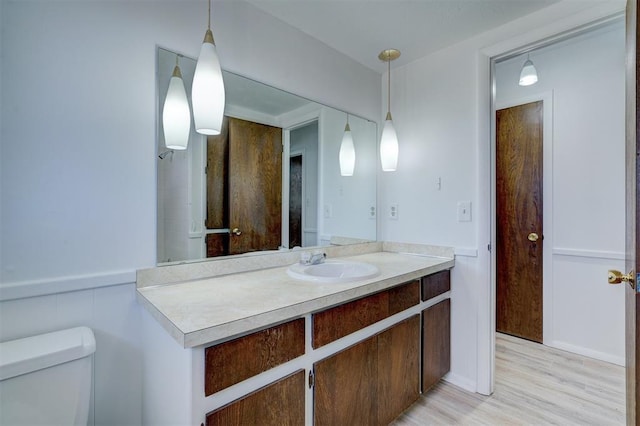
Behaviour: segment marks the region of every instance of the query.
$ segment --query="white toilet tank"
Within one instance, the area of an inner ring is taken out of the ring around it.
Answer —
[[[25,425],[87,425],[91,392],[92,368],[92,355],[95,351],[96,346],[93,332],[88,327],[79,327],[0,343],[0,426]]]

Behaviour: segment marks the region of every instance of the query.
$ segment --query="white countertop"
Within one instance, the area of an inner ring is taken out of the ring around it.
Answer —
[[[437,257],[387,252],[374,252],[340,258],[371,263],[380,268],[380,275],[372,279],[346,283],[321,284],[294,279],[287,274],[287,267],[277,267],[157,286],[145,286],[137,289],[138,300],[182,347],[189,348],[219,341],[314,312],[391,287],[405,282],[455,266],[453,257]]]

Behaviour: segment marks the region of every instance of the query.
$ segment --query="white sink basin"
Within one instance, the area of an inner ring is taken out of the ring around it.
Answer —
[[[320,283],[341,283],[369,279],[379,275],[380,271],[375,265],[362,262],[332,259],[316,265],[305,265],[298,263],[291,265],[286,272],[293,278]]]

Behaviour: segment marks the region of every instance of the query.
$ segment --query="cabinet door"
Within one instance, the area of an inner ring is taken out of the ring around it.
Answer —
[[[314,401],[314,425],[377,425],[376,389],[377,373],[377,338],[375,336],[342,351],[335,355],[314,364],[315,376]]]
[[[370,338],[315,364],[314,415],[316,425],[387,425],[419,398],[420,317],[418,314]]]
[[[447,299],[422,311],[423,327],[423,356],[422,379],[422,391],[425,392],[437,383],[450,369],[450,299]]]
[[[264,426],[293,426],[304,425],[305,419],[305,371],[301,370],[295,373],[227,405],[207,414],[206,419],[207,426],[259,425]]]
[[[378,349],[378,385],[377,390],[378,406],[378,424],[387,425],[418,399],[420,394],[419,374],[420,340],[420,315],[415,315],[383,332],[378,335],[377,343]]]

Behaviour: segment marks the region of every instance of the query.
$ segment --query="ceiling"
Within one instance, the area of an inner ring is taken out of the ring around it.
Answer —
[[[304,32],[377,72],[383,72],[387,65],[378,59],[378,55],[383,49],[394,48],[399,49],[403,55],[392,65],[397,66],[414,61],[431,53],[548,6],[560,0],[246,0],[251,4]]]

